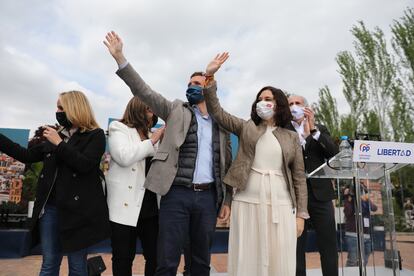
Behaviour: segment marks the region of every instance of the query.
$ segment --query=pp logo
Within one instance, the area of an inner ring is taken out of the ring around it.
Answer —
[[[360,151],[362,152],[366,152],[370,151],[370,144],[361,144],[360,147]]]

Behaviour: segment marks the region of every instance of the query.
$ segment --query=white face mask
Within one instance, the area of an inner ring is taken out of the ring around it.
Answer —
[[[273,117],[275,112],[274,111],[274,103],[262,100],[256,104],[256,111],[259,117],[264,120],[267,120]]]
[[[292,105],[290,108],[292,115],[294,119],[295,120],[299,120],[304,117],[304,108],[300,106],[296,105]]]

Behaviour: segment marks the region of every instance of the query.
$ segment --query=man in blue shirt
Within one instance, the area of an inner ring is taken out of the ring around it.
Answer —
[[[217,214],[220,220],[228,220],[230,213],[230,205],[232,197],[232,189],[224,184],[222,180],[231,162],[231,152],[229,134],[220,128],[209,115],[203,96],[203,89],[208,81],[214,81],[211,72],[216,72],[228,57],[227,53],[219,55],[207,66],[206,74],[198,71],[191,76],[186,93],[188,102],[183,102],[179,100],[170,101],[150,88],[142,79],[125,58],[122,51],[123,45],[122,41],[116,33],[112,32],[107,34],[105,44],[120,67],[117,73],[130,88],[133,94],[141,99],[158,116],[166,122],[166,128],[163,140],[153,159],[144,187],[162,196],[159,215],[158,262],[156,275],[176,275],[182,250],[189,239],[191,256],[190,273],[194,276],[210,275],[210,250],[215,229]]]

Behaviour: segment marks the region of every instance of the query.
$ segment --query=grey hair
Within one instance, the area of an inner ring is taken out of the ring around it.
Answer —
[[[289,97],[295,96],[296,97],[301,97],[303,99],[305,107],[308,107],[309,106],[309,102],[308,101],[304,96],[295,94],[289,94]]]

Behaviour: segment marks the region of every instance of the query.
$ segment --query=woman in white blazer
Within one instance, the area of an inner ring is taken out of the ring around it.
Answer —
[[[163,133],[163,127],[151,134],[150,130],[158,120],[150,109],[137,98],[133,97],[129,102],[124,113],[123,118],[119,121],[114,121],[110,124],[108,141],[111,160],[107,177],[107,200],[112,232],[111,240],[112,252],[112,268],[114,276],[125,276],[132,275],[132,265],[135,255],[137,236],[141,241],[144,257],[146,261],[145,270],[145,276],[155,275],[157,253],[156,255],[158,227],[158,207],[156,194],[143,188],[145,177],[150,165],[150,160],[155,152],[155,146]]]

